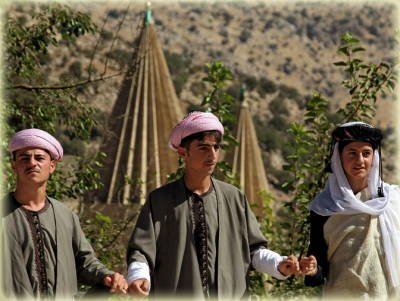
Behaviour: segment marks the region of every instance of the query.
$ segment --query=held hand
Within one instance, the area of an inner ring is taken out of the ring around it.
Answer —
[[[139,279],[135,281],[129,286],[129,293],[132,298],[142,298],[148,296],[149,294],[147,291],[149,287],[149,281],[145,279]]]
[[[120,292],[124,295],[126,294],[128,289],[128,285],[123,275],[120,274],[116,272],[117,273],[115,273],[111,275],[107,275],[103,280],[104,285],[111,287],[110,292],[112,293],[116,292]]]
[[[305,257],[301,259],[300,264],[300,275],[302,275],[315,276],[318,270],[317,266],[317,262],[316,258],[312,255],[308,256],[310,257]]]
[[[278,268],[279,272],[285,276],[287,276],[293,274],[297,275],[300,271],[299,267],[299,263],[297,259],[294,255],[290,255],[287,259],[283,260],[278,266]]]

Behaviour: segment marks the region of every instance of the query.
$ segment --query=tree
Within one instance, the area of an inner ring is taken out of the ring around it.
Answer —
[[[61,76],[58,84],[48,85],[46,77],[41,69],[41,58],[48,55],[49,47],[58,47],[60,42],[69,43],[86,34],[96,34],[97,26],[91,21],[90,16],[79,12],[75,12],[69,7],[55,2],[47,6],[41,6],[37,9],[33,8],[30,13],[34,21],[32,25],[25,26],[16,20],[8,18],[4,26],[5,30],[3,48],[3,68],[5,92],[3,96],[3,104],[1,112],[2,122],[0,137],[5,155],[8,151],[7,147],[9,140],[15,132],[27,128],[39,128],[53,134],[60,128],[69,133],[69,138],[82,140],[89,144],[91,131],[101,125],[96,121],[94,109],[79,100],[76,89],[94,82],[103,81],[111,77],[125,73],[127,69],[122,69],[114,74],[105,76],[109,57],[120,28],[128,11],[129,6],[124,15],[112,42],[110,50],[107,54],[103,73],[97,78],[93,78],[91,74],[91,64],[108,18],[108,13],[100,32],[100,37],[94,49],[88,71],[87,79],[82,78],[80,62],[76,61],[69,67],[73,76]],[[101,184],[98,180],[98,172],[92,167],[98,165],[105,154],[100,154],[95,158],[85,158],[83,153],[76,161],[73,172],[68,174],[58,169],[50,178],[47,191],[48,195],[57,199],[61,199],[65,196],[76,198],[76,195],[83,195],[84,190],[96,188]],[[1,190],[2,195],[15,189],[15,176],[10,167],[10,154],[7,159],[2,163],[5,176]]]

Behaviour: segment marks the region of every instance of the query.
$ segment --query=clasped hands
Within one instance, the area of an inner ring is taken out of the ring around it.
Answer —
[[[291,255],[286,259],[284,260],[278,265],[278,269],[280,273],[286,276],[293,274],[296,275],[304,275],[314,276],[317,272],[317,263],[316,259],[312,254],[311,256],[302,258],[299,263],[297,258],[293,255]]]

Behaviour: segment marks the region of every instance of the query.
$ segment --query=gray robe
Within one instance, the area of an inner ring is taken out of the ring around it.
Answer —
[[[131,262],[142,262],[148,264],[151,272],[152,287],[149,295],[156,298],[176,296],[204,300],[198,262],[192,230],[192,224],[189,206],[185,191],[183,176],[182,178],[151,192],[140,214],[128,246],[127,255],[128,267]],[[219,234],[217,261],[217,282],[219,299],[236,300],[249,298],[249,273],[252,268],[251,263],[252,256],[258,249],[267,247],[267,242],[259,227],[258,223],[248,204],[246,197],[243,192],[231,185],[217,180],[212,179],[216,191],[218,206],[218,225],[207,225],[218,228]]]
[[[106,268],[95,256],[93,249],[82,232],[77,215],[61,202],[48,198],[53,209],[56,233],[54,239],[56,243],[55,254],[56,260],[55,273],[55,298],[59,300],[71,300],[77,292],[77,282],[92,286],[98,285],[105,276],[114,273]],[[34,245],[30,228],[20,205],[16,203],[12,192],[2,200],[3,208],[2,226],[3,276],[3,292],[8,299],[38,299],[38,279],[36,269],[37,262],[34,257]],[[47,252],[54,252],[50,248]]]

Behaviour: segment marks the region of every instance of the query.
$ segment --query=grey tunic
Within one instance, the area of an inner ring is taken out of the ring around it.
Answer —
[[[151,192],[140,214],[128,246],[127,255],[128,267],[131,262],[143,262],[149,265],[151,273],[152,287],[150,296],[157,298],[175,296],[198,299],[204,299],[194,239],[192,233],[192,223],[189,204],[186,195],[183,177],[178,180]],[[217,261],[215,265],[217,270],[215,274],[217,278],[218,300],[236,300],[249,298],[248,288],[251,265],[251,257],[258,249],[267,247],[267,242],[260,229],[257,221],[249,206],[245,194],[235,187],[220,181],[212,179],[216,195],[218,214],[217,218],[208,218],[207,227],[213,229],[208,233],[215,233],[218,228],[217,254],[211,254]],[[206,206],[206,211],[214,206]]]
[[[72,299],[77,292],[77,282],[92,286],[100,284],[101,280],[107,275],[114,273],[106,268],[99,260],[95,258],[93,249],[86,239],[80,227],[79,220],[76,214],[63,204],[49,197],[46,206],[37,212],[30,211],[20,206],[11,193],[2,200],[3,206],[2,231],[3,255],[3,275],[10,275],[3,278],[3,292],[10,299],[40,299],[40,286],[45,286],[48,291],[48,297],[63,300]],[[41,236],[43,240],[43,258],[41,259],[40,250],[34,227],[37,224],[32,223],[31,216],[36,216],[39,221]],[[41,264],[45,265],[45,269],[40,269]]]

